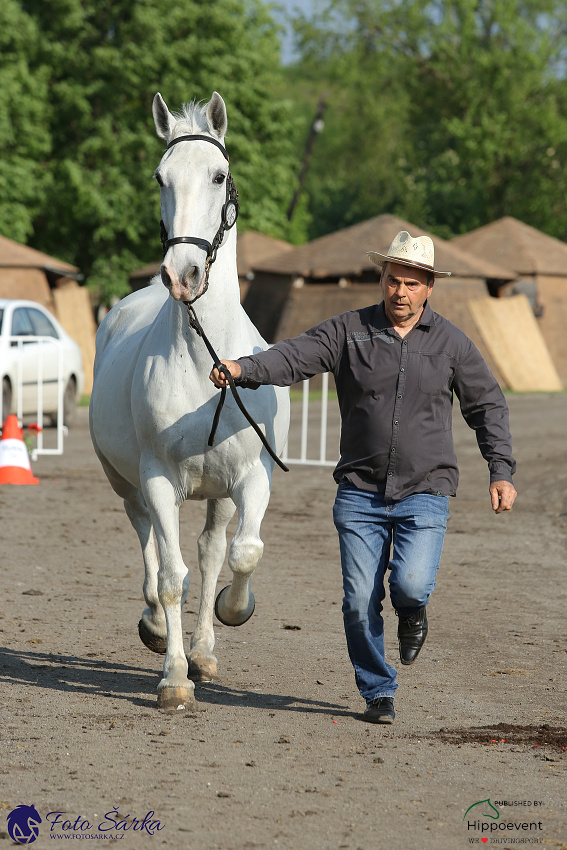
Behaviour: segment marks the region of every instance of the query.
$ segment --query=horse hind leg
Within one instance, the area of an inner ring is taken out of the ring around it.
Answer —
[[[208,500],[206,522],[198,541],[198,551],[199,567],[202,581],[199,611],[196,625],[191,638],[191,648],[188,657],[190,678],[194,681],[210,681],[217,676],[217,660],[213,653],[215,642],[213,623],[213,608],[218,576],[223,565],[227,547],[226,528],[235,511],[235,505],[231,499],[221,499],[217,500]]]
[[[255,475],[249,476],[234,493],[233,497],[238,507],[239,519],[238,527],[229,549],[229,566],[233,575],[232,583],[218,593],[214,611],[221,623],[228,626],[238,626],[244,624],[253,614],[255,607],[255,600],[250,588],[250,578],[263,554],[263,543],[260,537],[260,526],[269,501],[270,489],[270,479],[265,469],[260,467]]]

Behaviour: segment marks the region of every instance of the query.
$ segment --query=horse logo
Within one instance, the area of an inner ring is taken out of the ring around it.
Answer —
[[[463,817],[463,822],[469,811],[475,807],[475,806],[482,805],[486,803],[495,814],[484,812],[482,812],[480,816],[498,820],[500,816],[500,812],[492,805],[489,798],[479,801],[473,804],[468,808]]]
[[[9,834],[13,841],[20,844],[31,844],[38,838],[39,830],[38,825],[43,821],[34,806],[19,805],[9,813],[7,817]]]

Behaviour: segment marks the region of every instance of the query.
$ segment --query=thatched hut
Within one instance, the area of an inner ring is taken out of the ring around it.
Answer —
[[[499,381],[501,377],[480,336],[468,306],[469,300],[486,297],[490,286],[506,284],[515,279],[515,273],[503,265],[487,261],[460,250],[453,244],[393,215],[382,215],[319,238],[253,267],[255,275],[244,301],[244,307],[265,338],[271,342],[298,334],[329,316],[380,301],[379,270],[366,256],[366,251],[373,250],[386,253],[396,233],[405,229],[413,235],[429,235],[434,240],[436,267],[453,272],[451,278],[437,280],[431,299],[432,307],[462,329],[480,349]]]
[[[24,299],[34,301],[51,310],[68,333],[74,338],[81,348],[85,375],[84,393],[90,393],[92,386],[92,373],[94,361],[96,327],[89,292],[78,284],[83,276],[77,267],[0,235],[0,297]]]
[[[567,385],[567,335],[564,330],[567,323],[567,244],[540,231],[512,217],[507,216],[452,240],[451,244],[489,261],[507,266],[515,271],[516,281],[493,293],[502,296],[525,293],[532,305],[542,334],[561,380]]]

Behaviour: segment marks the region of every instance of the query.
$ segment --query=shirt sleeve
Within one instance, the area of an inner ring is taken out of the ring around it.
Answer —
[[[464,355],[456,367],[453,384],[453,388],[459,400],[462,414],[469,427],[475,431],[477,442],[482,455],[488,463],[490,474],[490,483],[501,479],[512,483],[512,476],[516,469],[516,463],[512,455],[512,440],[509,425],[509,411],[502,391],[479,351],[469,339]]]
[[[238,362],[241,368],[241,375],[238,381],[239,385],[252,388],[265,384],[271,384],[279,386],[289,386],[314,375],[329,371],[333,372],[338,364],[344,345],[345,332],[343,323],[339,317],[332,317],[296,337],[279,341],[267,350],[254,355],[239,358]]]

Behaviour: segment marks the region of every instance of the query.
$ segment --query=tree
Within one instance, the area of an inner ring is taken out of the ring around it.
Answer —
[[[295,73],[306,67],[311,74],[318,58],[325,76],[339,85],[342,127],[327,144],[334,145],[334,163],[326,155],[324,168],[313,169],[309,189],[314,200],[326,192],[323,171],[333,173],[326,183],[335,184],[335,196],[343,195],[345,224],[388,210],[447,236],[468,230],[508,213],[562,238],[567,232],[566,206],[567,116],[564,88],[566,12],[558,0],[423,0],[339,0],[328,5],[324,17],[299,23],[298,36],[304,59]],[[327,223],[314,204],[310,210],[314,221]],[[356,148],[356,137],[364,139]]]
[[[36,22],[23,12],[20,3],[15,0],[4,0],[0,7],[0,151],[0,232],[17,241],[25,242],[33,231],[33,220],[44,198],[41,163],[51,148],[47,103],[47,79],[41,68],[37,69],[37,52],[38,36]]]
[[[41,170],[42,197],[33,215],[32,245],[78,265],[106,300],[127,291],[127,275],[134,267],[159,258],[159,193],[151,178],[164,148],[153,127],[150,103],[159,89],[172,109],[179,110],[184,100],[209,98],[215,89],[226,99],[229,116],[227,143],[231,156],[231,166],[241,197],[241,229],[253,227],[278,236],[287,236],[286,206],[293,189],[296,167],[294,136],[296,132],[290,99],[274,99],[272,93],[279,79],[279,46],[277,31],[268,11],[260,0],[177,0],[176,4],[162,0],[28,0],[18,4],[20,17],[35,31],[33,57],[29,67],[33,78],[45,81],[46,136],[50,144],[49,157],[32,165]]]

